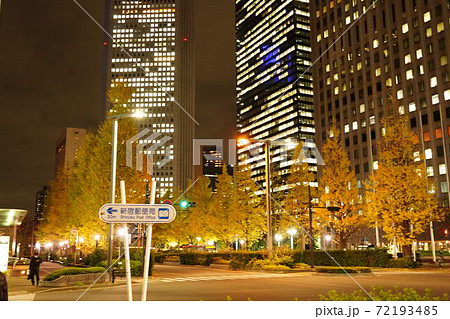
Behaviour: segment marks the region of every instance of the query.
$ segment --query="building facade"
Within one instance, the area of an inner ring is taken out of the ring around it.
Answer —
[[[76,159],[78,152],[84,141],[84,139],[87,133],[87,129],[75,128],[66,128],[65,130],[58,139],[56,144],[55,157],[55,174],[56,174],[63,169],[70,169],[73,165],[75,159]]]
[[[194,96],[193,29],[193,4],[191,0],[180,1],[176,0],[120,0],[106,2],[106,14],[105,25],[114,39],[104,37],[106,68],[105,91],[117,83],[121,82],[134,89],[133,97],[126,106],[133,112],[138,111],[145,113],[144,119],[135,119],[138,131],[147,129],[153,134],[158,132],[159,136],[151,140],[143,138],[142,142],[149,145],[159,143],[157,150],[153,154],[154,167],[153,178],[157,180],[159,193],[163,194],[177,187],[185,188],[192,177],[192,144],[195,122]],[[104,115],[110,109],[105,95]],[[170,161],[164,165],[159,165],[169,157]]]
[[[36,199],[35,208],[34,223],[35,229],[41,221],[45,218],[46,203],[49,190],[49,186],[45,185],[43,188],[36,193]]]
[[[313,140],[315,136],[312,79],[310,71],[311,59],[309,15],[309,1],[301,0],[277,0],[273,1],[257,0],[236,0],[237,53],[237,92],[238,134],[250,140],[293,141],[282,146],[275,142],[271,148],[272,165],[272,174],[275,179],[282,181],[288,176],[291,162],[279,154],[286,151],[291,152],[295,147],[295,142],[302,140]],[[264,156],[264,145],[260,143],[237,148],[238,164],[250,165],[252,176],[256,181],[263,181],[265,169]]]
[[[328,130],[333,122],[342,133],[345,145],[360,187],[370,174],[377,169],[377,145],[383,133],[380,121],[391,101],[401,114],[408,114],[410,126],[418,136],[418,148],[425,156],[428,177],[434,180],[436,194],[442,204],[449,207],[449,177],[448,173],[450,122],[450,73],[448,61],[450,54],[450,14],[448,1],[416,0],[337,0],[331,1],[311,0],[311,18],[313,61],[318,60],[313,68],[314,88],[314,103],[316,107],[316,141],[319,146],[326,142]]]

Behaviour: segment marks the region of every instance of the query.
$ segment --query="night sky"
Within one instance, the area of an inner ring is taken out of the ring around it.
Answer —
[[[22,208],[34,211],[35,193],[54,177],[54,157],[56,140],[66,127],[74,127],[96,129],[100,117],[101,101],[102,32],[79,8],[72,0],[3,0],[0,16],[0,93],[0,208]],[[214,0],[195,0],[195,37],[194,42],[196,53],[196,119],[200,124],[195,135],[204,138],[226,138],[235,136],[235,82],[234,1]],[[103,0],[83,0],[79,3],[99,22],[103,19]]]

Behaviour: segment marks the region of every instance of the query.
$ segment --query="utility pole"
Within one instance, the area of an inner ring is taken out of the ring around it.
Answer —
[[[273,248],[272,227],[271,204],[271,199],[270,166],[270,141],[266,140],[264,143],[265,156],[266,168],[265,174],[266,188],[266,200],[267,222],[267,249],[270,257],[272,254]]]
[[[311,268],[314,268],[315,261],[314,260],[314,244],[313,225],[313,215],[312,204],[311,193],[310,184],[308,184],[308,204],[309,214],[310,242],[310,248],[309,246],[310,252],[310,258]]]

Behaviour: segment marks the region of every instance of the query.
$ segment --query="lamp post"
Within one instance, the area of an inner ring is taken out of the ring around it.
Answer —
[[[266,213],[267,235],[267,249],[270,256],[273,250],[272,226],[271,192],[270,182],[271,178],[270,173],[271,160],[270,155],[270,140],[259,141],[257,140],[251,140],[244,138],[240,138],[239,141],[241,145],[248,144],[252,142],[264,142],[265,168],[265,180],[266,186],[265,190],[266,204]]]
[[[282,235],[280,234],[275,234],[275,239],[277,243],[278,247],[280,246],[282,238]]]
[[[108,116],[108,119],[113,119],[112,134],[112,150],[111,173],[110,201],[113,205],[115,202],[115,193],[117,169],[117,156],[118,134],[118,123],[119,119],[134,117],[137,118],[142,118],[145,114],[142,112],[136,112],[132,113],[126,113]],[[108,270],[112,264],[113,246],[114,224],[110,223],[108,225]]]
[[[325,237],[325,251],[328,247],[328,243],[330,243],[332,238],[331,235],[327,234]]]
[[[100,239],[100,235],[96,234],[95,236],[94,234],[95,245],[96,250],[98,247],[98,243]]]
[[[325,207],[315,206],[313,207],[312,205],[311,188],[309,183],[308,186],[308,204],[309,214],[310,242],[309,248],[310,250],[310,257],[311,259],[310,264],[311,268],[314,268],[315,264],[314,255],[314,245],[313,226],[313,208],[317,208],[327,209],[330,212],[335,212],[340,210],[340,207],[332,206]]]
[[[297,232],[298,231],[294,228],[287,230],[287,232],[290,236],[290,245],[292,251],[294,248],[294,242],[293,237]]]

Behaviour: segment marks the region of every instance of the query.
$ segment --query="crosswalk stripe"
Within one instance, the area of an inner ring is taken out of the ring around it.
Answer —
[[[160,281],[165,283],[178,282],[186,282],[207,281],[230,280],[237,279],[237,280],[242,279],[253,279],[262,278],[287,277],[294,276],[291,274],[250,274],[248,275],[237,275],[215,276],[193,277],[187,277],[165,278],[161,278]]]

